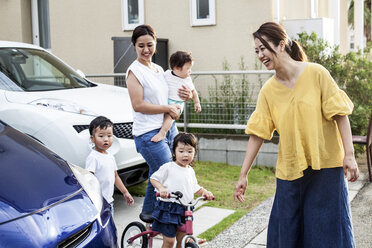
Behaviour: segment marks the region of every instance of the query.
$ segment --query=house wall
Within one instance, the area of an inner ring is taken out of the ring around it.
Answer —
[[[197,71],[214,70],[221,70],[223,59],[228,60],[233,69],[239,69],[238,65],[241,55],[245,57],[246,64],[250,64],[250,68],[254,69],[255,58],[251,34],[261,23],[271,20],[271,0],[256,1],[234,0],[233,9],[230,1],[216,1],[216,26],[190,27],[190,12],[189,1],[162,0],[160,5],[158,0],[146,0],[145,5],[145,23],[150,25],[156,30],[158,38],[169,39],[169,54],[179,50],[186,50],[192,52],[195,62],[193,70]],[[97,73],[113,73],[113,44],[112,37],[130,37],[133,31],[122,31],[121,13],[121,1],[110,1],[110,5],[101,0],[66,0],[62,1],[49,1],[50,9],[51,42],[52,52],[63,59],[74,67],[83,70],[86,74]]]
[[[193,71],[222,70],[222,61],[226,60],[231,66],[231,70],[238,70],[242,55],[249,69],[255,69],[256,57],[254,53],[254,46],[251,34],[264,22],[273,20],[273,12],[274,0],[262,0],[258,1],[236,0],[232,1],[222,0],[216,0],[216,25],[212,26],[190,27],[190,8],[188,0],[179,1],[169,0],[145,0],[145,23],[149,24],[155,28],[159,38],[169,39],[169,54],[179,50],[186,50],[191,51],[195,60]],[[112,73],[114,62],[112,37],[131,37],[132,31],[122,31],[122,12],[121,0],[110,1],[92,0],[49,0],[51,51],[75,68],[80,69],[87,74]],[[0,0],[0,39],[32,43],[31,14],[31,0]],[[280,0],[280,20],[310,18],[310,0]],[[328,17],[328,0],[319,1],[319,17]],[[347,42],[347,28],[342,28],[341,32],[341,48],[345,50],[348,46],[342,42]],[[347,10],[347,0],[341,0],[341,9]],[[348,22],[343,16],[341,22],[342,27]]]
[[[0,40],[17,41],[19,42],[32,43],[31,15],[31,5],[29,0],[0,0]]]

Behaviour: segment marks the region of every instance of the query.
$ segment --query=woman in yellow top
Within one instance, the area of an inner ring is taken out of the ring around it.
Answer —
[[[266,82],[259,93],[256,109],[248,121],[246,132],[250,137],[240,175],[234,194],[234,200],[244,202],[244,195],[247,185],[247,175],[256,156],[264,140],[270,140],[275,129],[280,135],[278,158],[276,169],[277,185],[275,197],[270,217],[267,240],[267,247],[283,248],[318,247],[355,247],[353,236],[345,177],[352,182],[358,178],[359,172],[354,154],[350,124],[347,116],[351,114],[353,108],[353,104],[345,93],[340,90],[328,71],[321,65],[307,62],[307,58],[301,47],[297,42],[290,40],[284,29],[277,23],[269,22],[264,24],[253,34],[255,45],[255,49],[259,59],[269,70],[275,70],[275,75]]]

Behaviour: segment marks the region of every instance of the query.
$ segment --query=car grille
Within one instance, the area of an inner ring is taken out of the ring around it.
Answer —
[[[76,247],[86,239],[89,235],[91,231],[92,227],[92,222],[91,224],[66,239],[58,244],[58,248],[71,248]]]
[[[117,138],[120,138],[133,139],[132,131],[132,127],[133,123],[131,122],[129,123],[115,123],[113,128],[114,134]],[[89,128],[89,125],[73,125],[74,129],[79,133],[83,131],[84,130]]]

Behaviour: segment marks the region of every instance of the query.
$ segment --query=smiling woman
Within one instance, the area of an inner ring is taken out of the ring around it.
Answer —
[[[275,130],[280,134],[278,158],[276,168],[277,184],[275,198],[270,217],[267,240],[267,247],[279,247],[291,248],[308,246],[319,247],[355,247],[353,237],[347,191],[344,176],[349,175],[349,181],[353,182],[359,177],[359,171],[355,160],[349,121],[347,116],[351,114],[353,108],[353,104],[345,93],[340,90],[328,71],[321,65],[307,62],[307,58],[300,45],[295,41],[290,40],[285,30],[277,23],[269,22],[261,25],[259,29],[253,33],[255,44],[255,49],[259,59],[268,69],[275,70],[275,75],[266,82],[259,93],[256,109],[249,119],[245,133],[250,135],[245,158],[242,167],[239,180],[236,185],[234,196],[235,200],[244,201],[244,196],[247,185],[247,175],[258,152],[264,140],[270,140]]]
[[[151,59],[155,52],[156,42],[156,35],[154,29],[148,25],[140,25],[133,30],[132,39],[132,43],[135,48],[137,58],[130,66],[127,71],[127,85],[133,109],[133,115],[134,119],[133,128],[133,134],[137,150],[145,159],[149,167],[149,176],[159,169],[160,166],[171,161],[171,150],[174,137],[178,132],[174,122],[164,139],[158,142],[152,142],[150,139],[158,133],[163,123],[165,113],[169,114],[174,119],[178,119],[180,114],[180,106],[173,104],[168,106],[168,85],[165,79],[163,69],[158,65],[152,62]],[[149,181],[142,210],[141,216],[150,216],[154,208],[155,196],[154,188]],[[191,99],[192,95],[190,90],[181,88],[179,92],[180,97],[185,100]]]

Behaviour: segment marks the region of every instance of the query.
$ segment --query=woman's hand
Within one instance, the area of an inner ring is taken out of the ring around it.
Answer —
[[[182,87],[178,89],[178,95],[182,100],[187,101],[191,100],[193,96],[192,91],[185,86],[183,84]]]
[[[359,169],[356,161],[354,156],[350,155],[351,156],[345,156],[343,163],[344,173],[346,178],[347,176],[348,180],[348,181],[352,182],[356,181],[359,176]],[[348,177],[348,173],[349,171],[349,175]]]
[[[177,104],[171,104],[170,106],[169,104],[169,109],[168,114],[170,115],[173,120],[177,120],[180,116],[180,106]]]
[[[237,183],[235,188],[234,197],[235,202],[237,202],[238,199],[240,202],[244,202],[244,197],[248,182],[247,177],[242,177],[244,178],[240,178]]]

